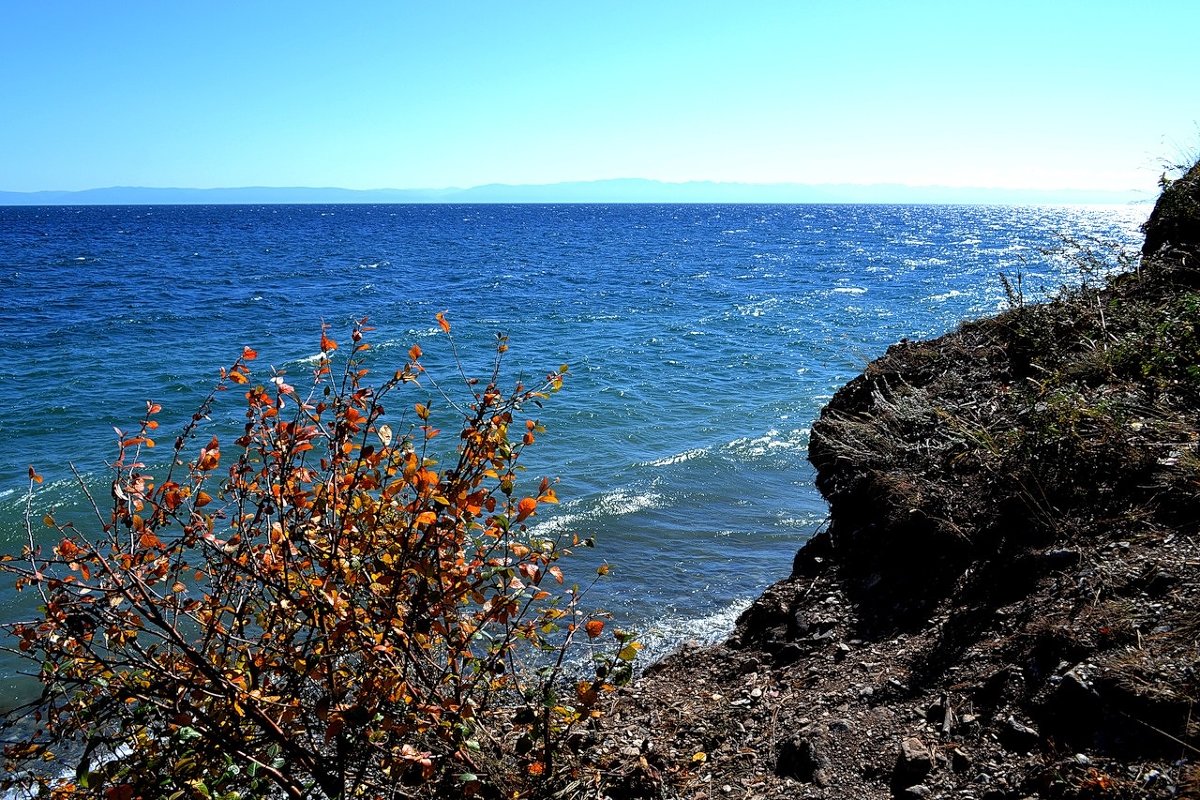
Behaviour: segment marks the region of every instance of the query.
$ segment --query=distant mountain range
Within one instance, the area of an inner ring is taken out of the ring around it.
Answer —
[[[0,192],[0,205],[77,205],[274,204],[503,203],[776,203],[949,204],[1122,204],[1148,202],[1154,198],[1148,193],[1136,191],[1052,190],[944,187],[891,184],[751,184],[702,181],[671,183],[642,179],[618,179],[533,185],[489,184],[470,188],[353,190],[334,188],[287,188],[255,187],[206,189],[118,187],[73,191]]]

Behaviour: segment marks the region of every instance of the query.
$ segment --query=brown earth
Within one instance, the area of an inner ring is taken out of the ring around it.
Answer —
[[[603,780],[592,791],[618,798],[961,798],[965,800],[1200,797],[1200,570],[1200,454],[1200,164],[1165,189],[1146,228],[1147,246],[1134,270],[1100,282],[1086,280],[1048,304],[1026,305],[1015,291],[1012,310],[928,342],[896,344],[833,397],[813,428],[809,455],[831,510],[830,525],[799,551],[791,576],[773,586],[743,615],[731,640],[716,647],[688,647],[647,670],[585,742]]]

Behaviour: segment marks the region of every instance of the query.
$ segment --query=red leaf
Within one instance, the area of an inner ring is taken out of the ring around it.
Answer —
[[[451,329],[450,323],[445,319],[444,312],[438,312],[435,317],[443,332],[449,333]]]

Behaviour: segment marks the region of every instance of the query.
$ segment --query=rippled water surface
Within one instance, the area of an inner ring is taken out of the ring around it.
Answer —
[[[1133,244],[1146,207],[746,206],[279,206],[0,208],[0,338],[0,548],[14,552],[24,540],[26,468],[33,463],[47,479],[34,508],[80,509],[67,464],[96,477],[114,450],[113,426],[134,422],[149,398],[164,405],[164,429],[187,416],[217,372],[248,344],[292,379],[307,372],[323,320],[344,332],[352,318],[371,317],[377,362],[388,373],[418,341],[435,365],[447,357],[432,318],[444,309],[467,362],[477,362],[499,330],[510,335],[510,366],[535,378],[565,361],[572,375],[541,417],[549,430],[528,454],[531,471],[561,477],[557,515],[540,523],[597,537],[598,548],[583,555],[576,573],[582,580],[601,559],[616,566],[591,599],[645,633],[653,648],[722,634],[747,601],[788,571],[795,548],[821,524],[826,512],[805,459],[809,425],[829,395],[893,341],[935,335],[1004,306],[998,271],[1022,272],[1029,291],[1076,279],[1066,262],[1041,250],[1060,246],[1061,234]],[[28,613],[33,601],[0,585],[0,615],[7,621]],[[0,656],[0,694],[21,693],[15,663]]]

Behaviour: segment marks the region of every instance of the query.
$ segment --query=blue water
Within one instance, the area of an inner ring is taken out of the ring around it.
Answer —
[[[583,553],[573,574],[583,581],[601,560],[616,566],[589,599],[641,631],[657,653],[684,638],[710,639],[727,632],[736,613],[769,583],[787,574],[795,550],[827,514],[806,460],[808,426],[831,393],[895,340],[939,335],[962,319],[993,313],[1005,304],[997,271],[1023,271],[1028,294],[1078,279],[1062,259],[1041,253],[1065,234],[1136,244],[1144,207],[748,206],[572,205],[564,206],[281,206],[0,208],[0,550],[17,551],[25,538],[22,518],[28,464],[47,477],[33,507],[69,515],[81,509],[67,464],[94,478],[114,452],[113,426],[135,422],[149,398],[163,405],[164,441],[244,344],[259,350],[259,366],[275,365],[299,381],[316,351],[322,320],[337,339],[353,318],[371,317],[376,360],[387,376],[416,342],[436,366],[447,358],[433,315],[446,310],[465,360],[478,364],[498,330],[510,335],[510,367],[535,378],[565,362],[572,374],[541,416],[549,431],[527,455],[531,473],[560,476],[561,508],[541,524],[597,537],[598,548]],[[0,701],[27,690],[15,662],[0,655]],[[28,615],[33,601],[0,586],[0,620]]]

